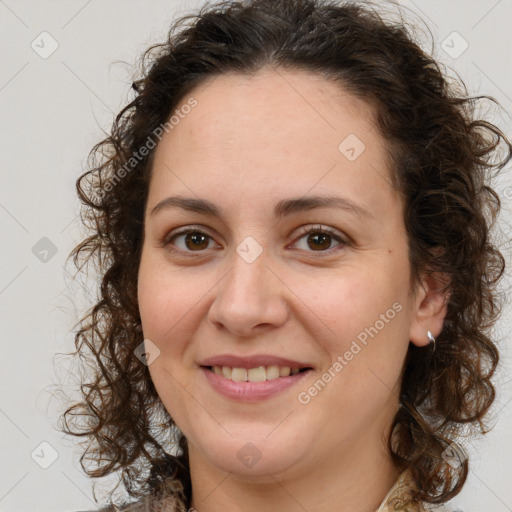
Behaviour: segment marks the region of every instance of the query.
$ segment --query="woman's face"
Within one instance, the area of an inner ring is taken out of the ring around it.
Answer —
[[[402,203],[391,185],[386,142],[378,132],[372,107],[318,76],[302,72],[264,70],[255,76],[221,75],[193,91],[194,107],[180,109],[181,117],[163,137],[156,150],[145,218],[145,237],[139,275],[139,302],[151,377],[164,405],[189,442],[191,459],[239,475],[260,476],[309,472],[321,463],[325,469],[349,455],[372,457],[381,452],[384,432],[396,411],[400,374],[410,339],[419,346],[428,343],[426,331],[440,332],[439,318],[429,318],[425,310],[423,292],[411,293],[408,245],[402,215]]]

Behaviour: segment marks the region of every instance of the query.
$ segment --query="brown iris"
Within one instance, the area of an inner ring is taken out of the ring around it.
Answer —
[[[321,249],[328,249],[331,243],[331,235],[322,233],[320,232],[319,232],[311,234],[308,238],[308,244],[310,248],[314,250],[318,250],[318,248],[313,247],[311,243],[309,242],[313,239],[316,239],[320,241],[315,241],[314,244],[319,244],[323,246],[319,248]]]
[[[185,243],[188,249],[204,249],[208,247],[208,236],[202,233],[198,232],[191,232],[186,235],[185,239]],[[191,245],[188,245],[190,241]]]

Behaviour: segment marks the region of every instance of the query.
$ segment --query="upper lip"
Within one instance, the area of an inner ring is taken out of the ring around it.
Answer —
[[[276,365],[281,367],[300,368],[298,369],[311,368],[310,364],[277,356],[263,354],[259,354],[251,356],[240,356],[229,354],[222,354],[204,359],[200,364],[202,366],[225,366],[235,368],[246,368],[248,369],[260,366],[267,366]]]

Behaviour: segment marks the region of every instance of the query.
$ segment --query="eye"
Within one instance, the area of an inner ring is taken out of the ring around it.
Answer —
[[[174,251],[189,253],[196,252],[203,252],[203,250],[211,248],[212,237],[200,229],[192,227],[174,233],[165,238],[162,245],[166,247],[168,246]],[[330,227],[323,227],[319,225],[304,228],[301,235],[297,240],[307,239],[306,246],[299,249],[311,252],[330,252],[332,242],[337,241],[339,245],[345,246],[347,243],[337,231]],[[181,243],[177,243],[176,240],[181,240]],[[171,246],[176,246],[176,249]]]
[[[176,233],[171,236],[166,237],[163,243],[164,246],[177,245],[179,250],[183,252],[200,252],[204,249],[210,248],[210,242],[214,240],[211,236],[197,228],[188,228]],[[182,245],[176,243],[175,240],[182,238]]]
[[[323,227],[320,225],[315,226],[310,226],[302,230],[302,235],[298,240],[306,239],[306,243],[305,247],[299,248],[305,250],[311,249],[314,252],[329,252],[330,247],[333,240],[339,241],[339,245],[345,245],[347,244],[342,237],[336,234],[336,230],[330,227]]]

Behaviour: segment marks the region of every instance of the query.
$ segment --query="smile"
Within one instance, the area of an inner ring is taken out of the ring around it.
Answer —
[[[215,392],[227,398],[241,402],[256,402],[271,398],[299,383],[311,372],[313,368],[294,368],[271,365],[267,367],[263,366],[248,369],[239,367],[215,366],[201,366],[200,369],[206,380],[205,384],[212,388]]]
[[[309,368],[291,368],[287,366],[269,365],[271,366],[260,366],[248,369],[247,368],[223,366],[213,366],[209,369],[218,375],[221,375],[227,379],[237,382],[262,382],[268,380],[272,380],[297,374],[308,369]]]

